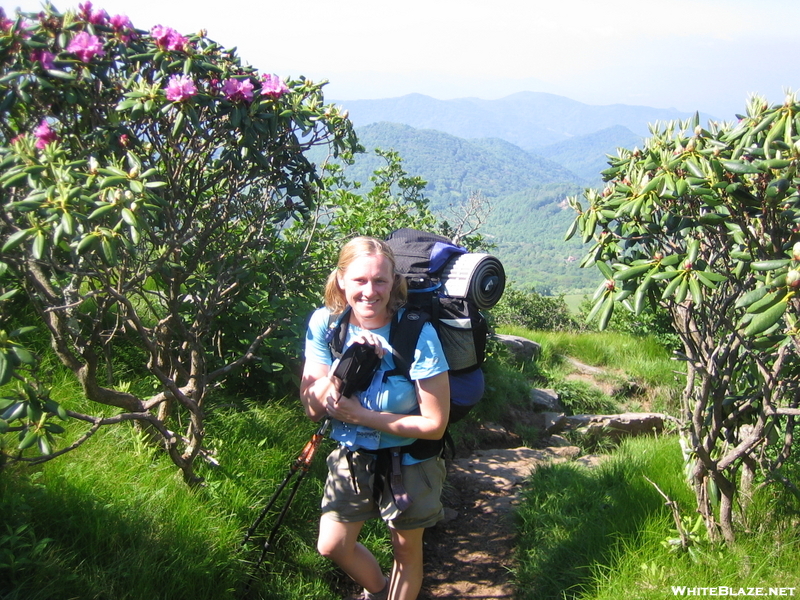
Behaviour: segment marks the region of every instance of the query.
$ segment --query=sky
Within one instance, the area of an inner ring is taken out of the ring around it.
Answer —
[[[381,99],[419,92],[442,100],[465,97],[496,99],[521,91],[548,92],[593,105],[624,104],[702,112],[727,121],[744,112],[748,97],[756,92],[772,103],[783,102],[786,90],[800,90],[799,34],[800,4],[797,0],[557,0],[409,0],[394,2],[375,0],[283,0],[279,2],[243,0],[94,0],[93,5],[111,14],[126,14],[137,28],[148,29],[157,24],[169,26],[185,34],[205,29],[208,37],[228,47],[236,46],[242,58],[262,72],[271,72],[285,78],[303,75],[315,81],[328,80],[326,100]],[[0,0],[7,13],[38,11],[42,4],[37,0]],[[79,1],[55,2],[58,11],[77,8]]]

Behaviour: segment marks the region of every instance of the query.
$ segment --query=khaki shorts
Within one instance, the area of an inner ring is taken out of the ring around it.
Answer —
[[[413,503],[406,511],[398,511],[386,483],[378,505],[373,498],[375,456],[365,452],[352,452],[351,459],[359,489],[354,488],[347,456],[348,450],[340,446],[328,456],[327,461],[329,471],[322,501],[322,512],[337,522],[358,522],[380,517],[392,528],[402,530],[432,527],[444,517],[441,494],[446,472],[444,460],[437,456],[419,463],[402,466],[403,484]]]

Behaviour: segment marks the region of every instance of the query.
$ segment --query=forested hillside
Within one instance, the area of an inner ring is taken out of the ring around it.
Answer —
[[[418,129],[395,123],[380,123],[357,128],[358,140],[367,150],[366,156],[360,156],[350,172],[357,181],[365,181],[382,160],[373,153],[373,148],[392,149],[399,153],[409,174],[420,176],[428,182],[426,192],[435,210],[441,210],[452,204],[462,202],[472,192],[478,191],[490,198],[496,198],[544,184],[567,182],[574,184],[584,184],[580,178],[561,166],[497,138],[468,140],[438,131]]]
[[[634,133],[622,125],[618,125],[603,130],[540,148],[536,150],[537,154],[561,165],[582,178],[593,186],[602,184],[600,173],[608,167],[607,154],[615,155],[617,147],[632,148],[637,146],[642,147],[644,137]]]
[[[433,211],[448,219],[472,193],[480,193],[494,207],[483,230],[495,245],[511,279],[523,287],[533,286],[539,291],[556,293],[590,289],[596,286],[597,276],[594,271],[579,269],[571,257],[578,255],[581,245],[578,241],[563,242],[564,235],[575,214],[562,203],[566,196],[580,193],[587,184],[573,173],[558,164],[528,152],[500,139],[466,140],[435,130],[418,130],[408,126],[390,123],[379,123],[357,129],[358,138],[368,152],[357,157],[355,164],[347,168],[346,174],[349,180],[367,182],[374,169],[382,165],[382,159],[375,155],[374,148],[398,151],[407,172],[428,182],[425,192]],[[325,158],[319,154],[312,158],[318,162]]]

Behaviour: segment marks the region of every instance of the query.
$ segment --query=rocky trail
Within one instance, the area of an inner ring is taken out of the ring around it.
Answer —
[[[514,534],[513,511],[518,502],[523,483],[532,470],[544,462],[569,460],[578,454],[578,448],[568,447],[533,449],[524,447],[504,449],[478,450],[471,457],[457,459],[448,463],[448,486],[444,494],[447,516],[446,520],[427,531],[425,539],[426,579],[420,598],[449,598],[470,599],[511,598],[515,594],[510,579],[514,561]]]

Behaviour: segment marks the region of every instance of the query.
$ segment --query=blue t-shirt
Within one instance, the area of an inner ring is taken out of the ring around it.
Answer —
[[[362,405],[373,410],[398,414],[420,414],[415,385],[403,375],[390,376],[384,381],[384,373],[395,368],[389,337],[391,324],[370,331],[380,342],[386,353],[369,389],[357,394]],[[371,450],[411,444],[416,440],[378,431],[371,428],[332,420],[333,428],[330,436],[349,448]],[[409,373],[412,380],[426,379],[447,371],[448,367],[441,344],[434,328],[430,323],[425,323],[416,345],[415,354]],[[333,367],[334,360],[326,340],[326,334],[330,327],[330,309],[320,308],[312,314],[307,331],[305,347],[305,360]],[[350,323],[345,348],[365,330]]]

